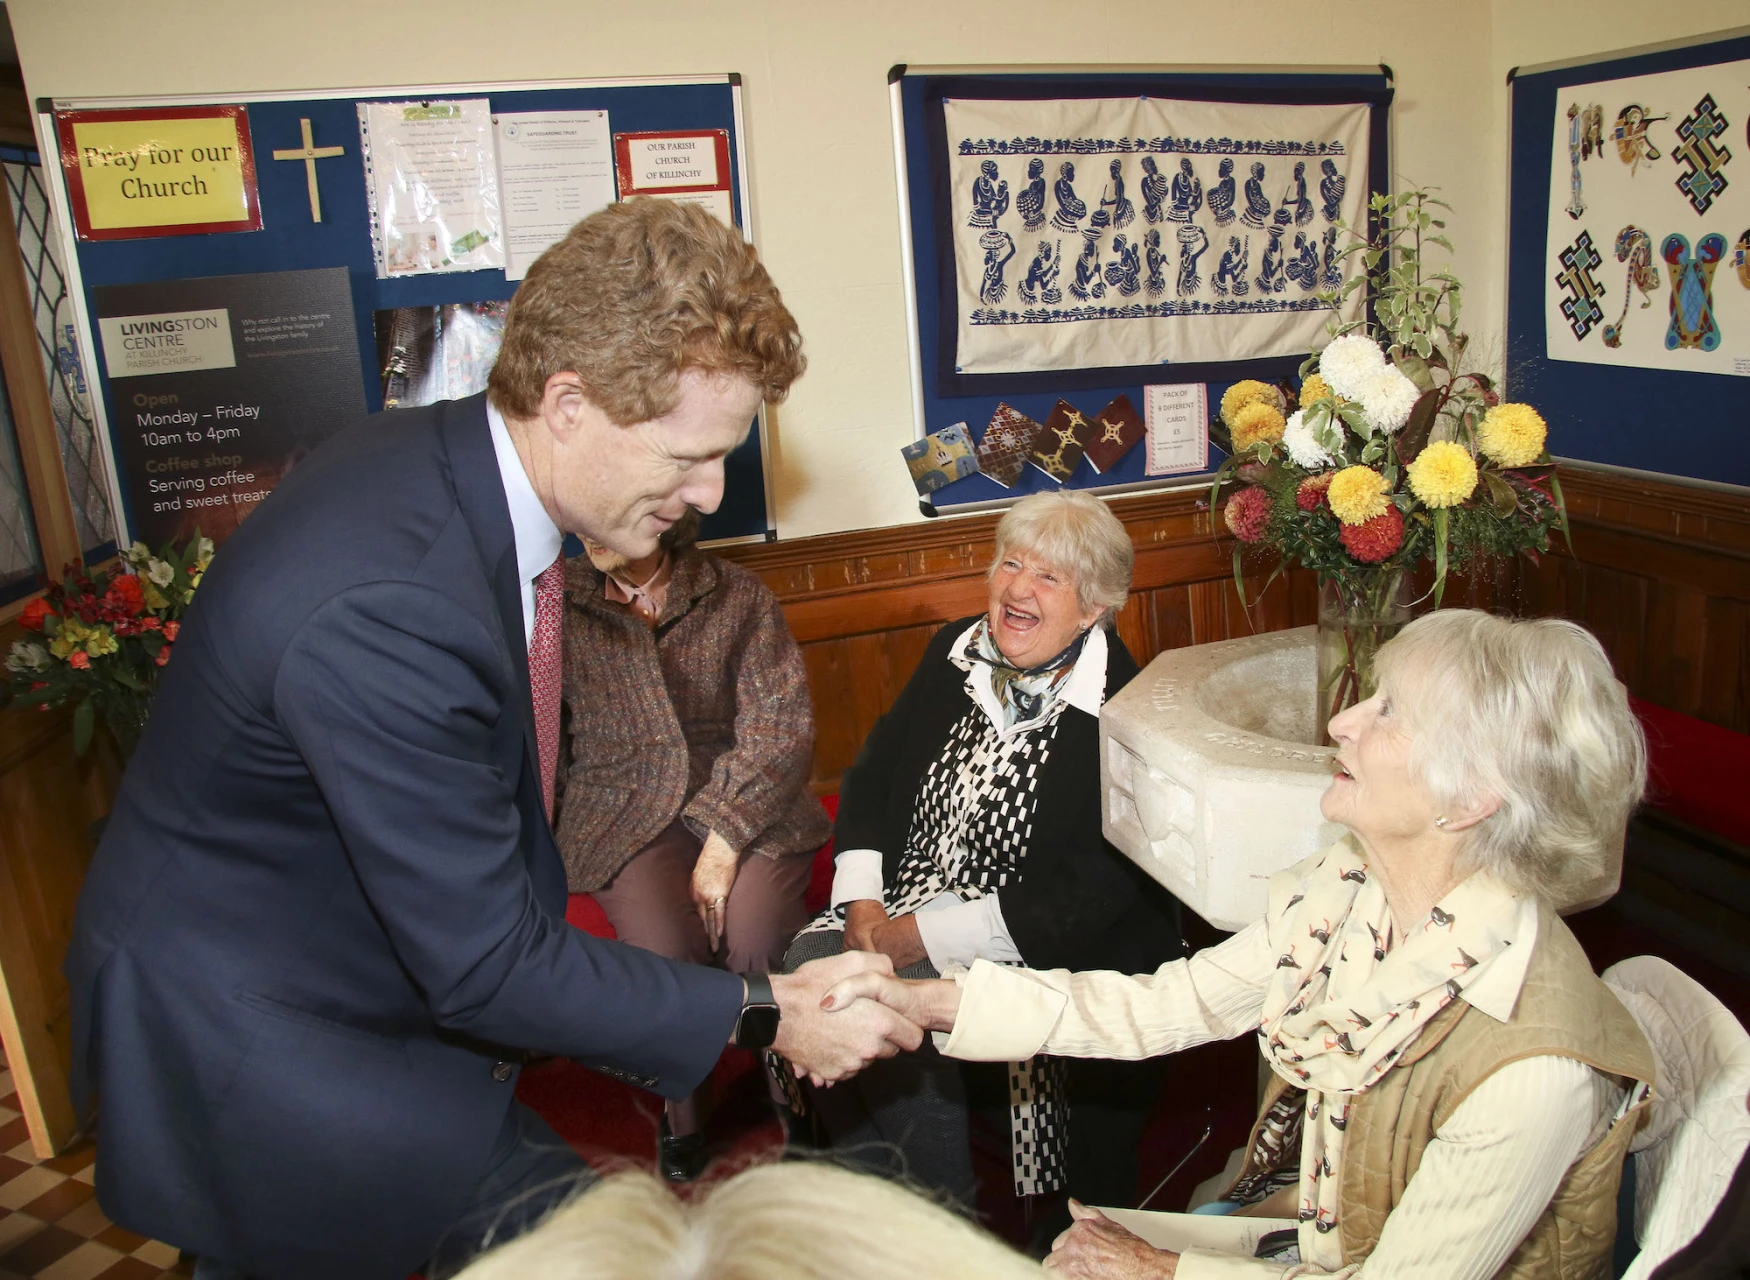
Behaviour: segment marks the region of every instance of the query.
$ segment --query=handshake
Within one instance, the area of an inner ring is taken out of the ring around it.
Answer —
[[[895,978],[891,958],[875,952],[851,951],[807,963],[790,975],[772,975],[773,989],[782,1014],[773,1050],[816,1085],[828,1085],[847,1079],[875,1060],[918,1048],[925,1030],[952,1030],[959,1002],[960,986],[949,980],[906,981]]]

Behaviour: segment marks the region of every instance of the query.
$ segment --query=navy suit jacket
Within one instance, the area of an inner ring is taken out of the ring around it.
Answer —
[[[72,990],[75,1098],[100,1112],[97,1195],[112,1220],[263,1277],[402,1277],[418,1266],[473,1193],[511,1101],[521,1049],[563,1054],[671,1097],[684,1096],[712,1068],[741,1008],[740,979],[585,935],[565,924],[566,876],[542,809],[513,533],[481,398],[377,416],[341,434],[293,472],[219,551],[198,591],[83,890],[66,967]]]

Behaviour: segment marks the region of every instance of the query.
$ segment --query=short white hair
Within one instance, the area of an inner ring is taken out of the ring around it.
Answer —
[[[646,1171],[617,1173],[586,1189],[532,1231],[482,1256],[455,1280],[888,1280],[892,1277],[992,1280],[1038,1280],[1039,1266],[954,1213],[897,1184],[827,1164],[803,1161],[755,1166],[722,1182],[702,1197],[686,1203]]]
[[[1103,501],[1080,490],[1061,490],[1028,495],[1009,509],[998,523],[995,535],[995,554],[987,577],[1013,552],[1033,556],[1073,580],[1080,610],[1102,609],[1098,624],[1109,626],[1128,598],[1134,567],[1134,551],[1124,526]]]
[[[1377,672],[1414,734],[1410,764],[1437,805],[1465,809],[1492,795],[1500,801],[1495,813],[1469,830],[1460,866],[1488,870],[1510,885],[1553,901],[1557,885],[1594,879],[1622,846],[1628,818],[1644,794],[1647,768],[1644,735],[1600,643],[1582,627],[1561,619],[1508,620],[1474,610],[1438,610],[1412,622],[1379,652]]]

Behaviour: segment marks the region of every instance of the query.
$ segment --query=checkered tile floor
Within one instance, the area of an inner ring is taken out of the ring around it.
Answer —
[[[152,1280],[190,1275],[192,1264],[180,1264],[176,1248],[137,1235],[111,1223],[100,1210],[94,1192],[94,1149],[88,1141],[59,1157],[40,1162],[33,1153],[5,1059],[0,1056],[0,1280]]]

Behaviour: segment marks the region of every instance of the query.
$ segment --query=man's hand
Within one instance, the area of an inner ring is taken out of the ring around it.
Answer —
[[[843,939],[844,951],[878,951],[875,941],[875,930],[889,921],[881,901],[874,899],[861,899],[847,903]]]
[[[812,961],[790,975],[774,975],[771,982],[782,1013],[774,1050],[817,1085],[831,1084],[849,1077],[874,1060],[918,1048],[922,1038],[922,1029],[890,1008],[873,1000],[835,1001],[830,1011],[823,1000],[829,987],[859,974],[892,975],[892,962],[882,955],[857,951]]]
[[[822,1006],[830,1010],[843,1009],[860,999],[879,1001],[908,1021],[927,1031],[953,1031],[962,991],[958,983],[948,979],[904,980],[891,976],[891,970],[870,969],[839,980],[827,994]]]
[[[1053,1250],[1044,1263],[1045,1271],[1079,1280],[1170,1280],[1176,1273],[1178,1254],[1156,1249],[1097,1210],[1083,1205],[1071,1198],[1068,1205],[1075,1224],[1054,1241]]]
[[[727,898],[738,874],[739,854],[719,835],[712,830],[707,835],[697,859],[691,879],[690,892],[712,951],[717,950],[725,929]]]

